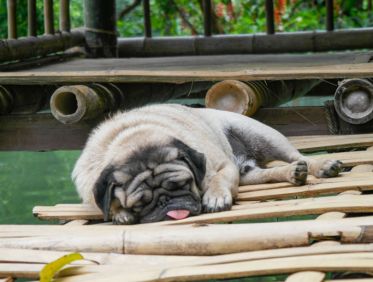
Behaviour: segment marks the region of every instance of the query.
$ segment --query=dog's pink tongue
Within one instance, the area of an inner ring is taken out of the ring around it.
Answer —
[[[190,213],[190,211],[186,210],[172,210],[167,213],[168,216],[176,220],[180,220],[188,217]]]

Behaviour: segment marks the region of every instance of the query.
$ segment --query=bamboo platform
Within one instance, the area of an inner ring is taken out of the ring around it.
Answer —
[[[246,81],[253,80],[317,79],[337,78],[372,77],[373,73],[373,67],[371,62],[372,52],[345,52],[339,53],[289,54],[265,55],[227,55],[144,58],[88,59],[79,58],[43,66],[39,66],[19,71],[0,71],[0,84],[45,84],[91,82],[113,82],[117,83],[128,82],[153,82],[180,83],[194,81],[216,81],[228,79],[234,79]]]
[[[289,183],[277,183],[241,186],[238,198],[231,211],[202,215],[181,220],[128,226],[118,226],[102,222],[102,213],[91,205],[61,203],[54,206],[35,206],[33,214],[42,220],[57,220],[64,224],[56,225],[0,225],[0,279],[22,278],[38,279],[42,268],[47,264],[71,252],[80,252],[85,259],[76,261],[64,267],[58,274],[54,281],[201,281],[215,279],[230,279],[246,277],[281,275],[276,281],[323,281],[364,282],[373,281],[373,149],[373,138],[371,134],[346,136],[301,136],[289,138],[295,146],[304,152],[315,153],[312,158],[336,158],[344,161],[344,171],[338,178],[320,179],[309,176],[306,185],[296,187]],[[272,162],[269,166],[280,166],[282,162]]]

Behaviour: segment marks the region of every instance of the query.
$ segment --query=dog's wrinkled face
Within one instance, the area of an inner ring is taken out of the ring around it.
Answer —
[[[154,222],[171,219],[180,219],[201,213],[201,184],[205,174],[205,159],[204,155],[194,150],[180,141],[176,140],[165,146],[149,146],[134,153],[120,165],[110,165],[102,172],[94,188],[95,201],[104,213],[105,220],[109,219],[110,212],[112,214],[114,223],[125,224]]]

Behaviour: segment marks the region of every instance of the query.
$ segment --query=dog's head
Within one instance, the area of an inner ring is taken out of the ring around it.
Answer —
[[[127,214],[119,223],[125,224],[155,222],[170,219],[178,219],[201,213],[201,184],[205,175],[205,156],[178,140],[175,140],[169,144],[164,146],[148,146],[132,153],[128,158],[124,159],[118,164],[112,164],[108,166],[102,172],[93,189],[96,204],[103,211],[105,220],[109,219],[110,213],[115,214],[117,209]]]

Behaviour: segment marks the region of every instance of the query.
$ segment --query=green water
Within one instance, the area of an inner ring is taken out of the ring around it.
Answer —
[[[55,151],[53,152],[0,152],[0,224],[31,224],[44,223],[32,216],[32,208],[37,205],[52,205],[60,203],[78,203],[79,199],[75,190],[70,176],[73,166],[81,151]]]

